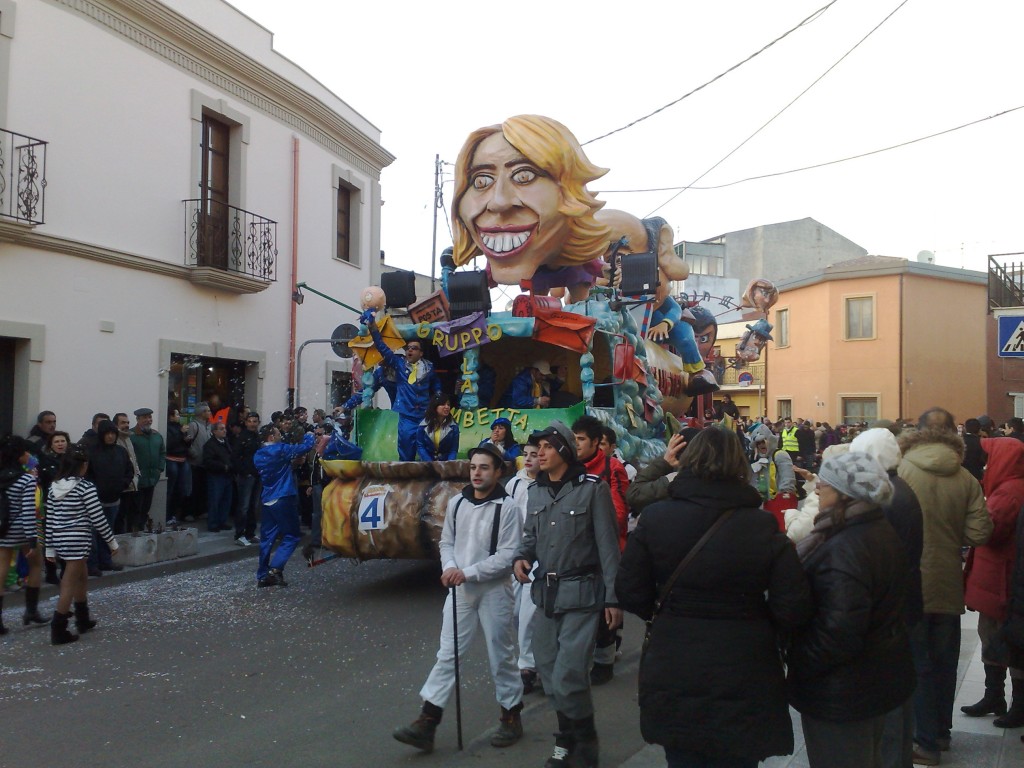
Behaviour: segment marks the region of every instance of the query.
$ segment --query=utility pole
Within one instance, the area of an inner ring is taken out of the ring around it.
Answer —
[[[434,177],[434,201],[433,224],[432,250],[431,271],[430,275],[431,279],[431,291],[436,290],[436,285],[435,274],[437,258],[436,251],[436,241],[438,209],[442,207],[441,171],[442,167],[439,155],[435,154]]]

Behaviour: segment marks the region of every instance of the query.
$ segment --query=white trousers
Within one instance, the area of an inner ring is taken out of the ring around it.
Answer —
[[[515,593],[519,648],[518,669],[523,670],[535,670],[536,666],[532,647],[533,619],[536,609],[531,596],[531,588],[533,577],[531,573],[531,581],[525,584],[515,581],[513,587]]]
[[[511,585],[507,579],[500,579],[483,584],[467,583],[456,588],[456,608],[458,615],[458,642],[460,662],[476,635],[479,627],[483,629],[497,701],[503,708],[510,709],[522,700],[523,685],[516,666],[513,625],[514,600]],[[455,658],[452,605],[453,596],[450,589],[443,608],[442,625],[437,660],[420,692],[421,698],[441,708],[446,707],[455,684],[454,662]]]

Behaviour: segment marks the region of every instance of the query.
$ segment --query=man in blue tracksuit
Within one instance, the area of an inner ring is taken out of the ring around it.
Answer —
[[[271,424],[261,428],[260,435],[264,442],[254,455],[253,462],[259,473],[262,486],[262,514],[260,536],[260,554],[257,572],[257,587],[288,586],[283,577],[283,569],[301,539],[296,481],[292,466],[293,459],[303,456],[313,449],[315,440],[313,432],[306,433],[303,442],[296,444],[287,444],[282,442],[280,430]],[[274,548],[280,536],[280,545]]]
[[[381,354],[384,364],[396,371],[397,389],[392,406],[399,416],[398,435],[398,452],[400,461],[416,461],[417,432],[431,397],[442,389],[440,381],[434,372],[432,364],[423,358],[424,349],[422,340],[414,339],[405,345],[405,358],[391,350],[383,340],[377,327],[373,310],[367,310],[361,317],[361,321],[366,324],[377,350]]]

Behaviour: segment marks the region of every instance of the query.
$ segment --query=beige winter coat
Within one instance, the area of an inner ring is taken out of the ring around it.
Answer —
[[[962,440],[955,433],[931,430],[920,430],[901,434],[899,442],[903,457],[897,472],[911,487],[919,500],[923,517],[923,548],[921,570],[925,613],[961,615],[964,611],[964,598],[961,547],[982,545],[988,541],[993,529],[980,484],[961,464],[964,448]]]

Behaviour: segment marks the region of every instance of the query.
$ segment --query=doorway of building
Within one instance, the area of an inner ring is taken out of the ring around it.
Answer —
[[[14,429],[14,398],[16,341],[13,339],[0,337],[0,435],[12,433]]]
[[[184,354],[172,353],[168,379],[168,407],[180,410],[182,423],[186,423],[193,417],[198,402],[209,402],[214,396],[219,402],[221,407],[230,407],[235,415],[245,405],[255,408],[256,403],[246,403],[246,373],[247,361]]]

